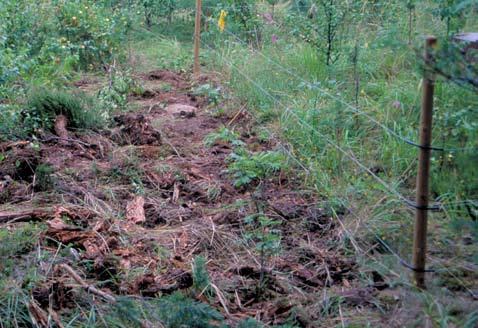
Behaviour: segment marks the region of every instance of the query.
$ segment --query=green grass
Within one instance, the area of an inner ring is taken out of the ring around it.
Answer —
[[[308,169],[309,173],[303,172],[305,183],[315,188],[317,192],[331,199],[338,199],[354,210],[356,217],[348,216],[346,226],[354,231],[354,236],[364,245],[376,244],[375,236],[367,229],[372,229],[407,260],[411,261],[414,211],[330,143],[334,143],[355,158],[393,188],[413,201],[418,149],[397,138],[345,104],[350,104],[407,139],[418,142],[418,126],[421,104],[421,65],[419,56],[422,51],[422,34],[444,35],[444,22],[432,15],[430,2],[420,2],[413,25],[412,46],[407,46],[407,20],[387,17],[387,13],[376,14],[382,18],[364,15],[364,21],[343,41],[341,58],[332,66],[327,68],[321,54],[311,46],[292,39],[286,24],[281,28],[265,26],[263,44],[257,49],[260,54],[225,35],[217,35],[208,41],[212,49],[204,49],[213,60],[207,62],[211,70],[222,70],[228,76],[231,98],[246,106],[261,124],[270,127],[288,143],[293,153]],[[477,147],[477,92],[438,77],[435,92],[433,143],[436,147],[456,148]],[[455,253],[452,263],[458,266],[466,264],[476,265],[476,246],[463,244],[462,235],[477,241],[478,230],[472,217],[477,215],[476,205],[448,206],[445,211],[431,213],[429,237],[434,256],[445,262]],[[431,172],[431,198],[438,201],[449,202],[478,198],[477,155],[476,151],[433,152]],[[357,65],[358,85],[358,99],[355,94],[354,64],[350,55],[356,44],[359,48]],[[446,325],[447,315],[439,301],[432,309],[442,321],[434,323],[438,326]],[[477,28],[475,12],[464,17],[469,31]],[[471,316],[452,316],[454,324],[461,324],[475,317]],[[267,36],[273,33],[279,35],[276,43],[267,42]],[[403,268],[397,267],[394,271],[408,273]],[[385,6],[399,6],[391,3]]]

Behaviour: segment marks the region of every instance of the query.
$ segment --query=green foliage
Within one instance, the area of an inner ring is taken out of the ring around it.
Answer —
[[[212,296],[212,291],[209,285],[209,276],[207,270],[206,263],[206,259],[201,256],[197,256],[194,258],[193,269],[193,286],[194,294],[197,296],[204,294],[207,296]]]
[[[20,1],[8,0],[0,2],[0,106],[2,106],[0,114],[0,138],[16,138],[22,131],[16,132],[21,122],[21,108],[17,105],[22,99],[27,90],[40,88],[59,89],[70,81],[76,70],[82,69],[89,70],[101,68],[112,59],[125,35],[129,22],[129,16],[121,11],[112,11],[96,1],[88,0],[38,2],[31,0]],[[51,123],[42,123],[40,113],[32,113],[27,110],[27,130],[35,130]]]
[[[237,328],[262,328],[263,326],[256,320],[252,318],[246,318],[238,323],[236,327]]]
[[[2,265],[0,268],[0,281],[9,276],[15,265],[15,258],[24,254],[28,253],[33,250],[34,247],[37,240],[38,229],[35,224],[27,224],[19,226],[10,231],[6,227],[0,228],[0,258]]]
[[[270,151],[250,152],[243,148],[237,147],[227,158],[228,163],[229,161],[228,169],[224,171],[230,173],[233,178],[235,178],[234,185],[237,187],[248,184],[257,179],[263,179],[267,177],[271,174],[287,167],[286,157],[283,153],[276,151]]]
[[[128,100],[128,96],[132,93],[142,93],[128,70],[120,70],[110,66],[110,71],[108,84],[98,91],[97,96],[99,103],[98,107],[102,109],[104,113],[108,113],[113,110],[120,109],[125,110]]]
[[[95,67],[100,67],[104,64],[112,60],[114,52],[121,41],[128,23],[126,16],[116,12],[111,13],[105,8],[96,4],[94,1],[84,0],[78,0],[74,1],[61,2],[52,8],[54,16],[57,20],[52,27],[56,27],[59,35],[58,46],[63,50],[68,51],[70,56],[77,58],[79,67],[83,69],[91,69]]]
[[[51,130],[53,126],[56,115],[63,115],[67,117],[69,126],[77,128],[99,128],[105,123],[106,117],[105,113],[101,113],[99,109],[92,107],[92,100],[85,94],[74,95],[66,92],[43,89],[35,89],[28,95],[23,112],[24,117],[23,121],[24,127],[27,131],[35,133],[40,130]]]
[[[223,319],[219,313],[207,304],[201,302],[193,301],[182,294],[178,292],[176,292],[168,296],[161,298],[158,304],[161,310],[159,315],[162,323],[167,327],[176,328],[184,327],[201,328],[217,327],[220,325],[213,323]]]
[[[35,172],[35,184],[34,186],[36,190],[41,191],[46,191],[51,190],[54,186],[55,181],[52,175],[53,171],[54,173],[54,168],[50,165],[45,163],[41,163],[36,167]]]
[[[280,221],[268,217],[261,213],[255,213],[245,217],[244,220],[246,224],[246,231],[245,236],[246,240],[254,241],[255,248],[266,261],[272,256],[278,254],[280,251],[280,241],[281,239],[280,230],[276,229],[276,226],[280,225]]]
[[[439,17],[441,20],[446,22],[446,34],[448,35],[452,32],[456,31],[463,27],[463,18],[465,15],[467,10],[473,9],[476,4],[476,2],[472,0],[434,0],[437,6],[436,8],[432,9],[432,13]]]
[[[246,224],[244,236],[246,240],[254,243],[254,247],[260,258],[260,275],[259,282],[256,289],[257,297],[261,299],[266,281],[265,272],[271,258],[273,256],[281,252],[280,244],[281,238],[281,231],[275,227],[280,225],[280,221],[268,217],[261,213],[255,213],[245,217],[244,220]]]
[[[204,303],[192,300],[179,292],[174,292],[173,294],[154,299],[136,300],[132,298],[124,297],[119,298],[117,303],[111,309],[107,310],[106,318],[109,324],[113,327],[124,327],[125,324],[136,326],[140,326],[142,322],[148,321],[156,324],[161,323],[164,327],[173,328],[189,327],[196,328],[207,328],[220,327],[219,322],[224,319],[218,312],[208,305]]]
[[[207,97],[208,99],[212,104],[213,105],[217,105],[222,99],[221,88],[219,87],[214,87],[210,84],[204,84],[200,86],[194,91],[195,94]]]
[[[226,10],[228,16],[233,23],[233,27],[228,27],[226,22],[226,28],[234,30],[238,30],[239,34],[243,37],[250,43],[258,46],[257,41],[261,39],[261,33],[263,25],[261,16],[257,13],[256,1],[252,0],[226,0],[226,5],[222,9]]]
[[[217,132],[212,132],[207,135],[205,137],[203,142],[206,147],[211,147],[218,141],[230,143],[233,146],[242,146],[245,144],[239,138],[238,134],[232,130],[222,125],[218,130]]]
[[[299,12],[299,14],[291,13],[288,18],[289,23],[292,29],[291,34],[297,37],[312,45],[325,55],[326,66],[337,61],[341,53],[339,45],[349,5],[348,1],[336,0],[315,0],[311,4],[306,16]]]

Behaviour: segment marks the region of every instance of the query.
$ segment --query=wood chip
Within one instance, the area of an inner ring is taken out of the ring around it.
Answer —
[[[130,222],[136,224],[145,222],[146,220],[144,208],[144,197],[141,195],[136,195],[132,201],[128,202],[128,203],[126,207],[126,219]]]

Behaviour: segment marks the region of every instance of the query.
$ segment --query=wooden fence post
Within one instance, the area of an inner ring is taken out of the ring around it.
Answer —
[[[430,162],[432,122],[433,108],[434,80],[433,74],[430,71],[429,66],[432,59],[430,52],[430,48],[436,43],[437,39],[433,36],[427,36],[425,42],[425,71],[422,84],[422,106],[420,119],[419,142],[420,146],[418,160],[416,203],[417,206],[414,233],[413,254],[413,265],[415,270],[413,274],[414,282],[417,287],[422,289],[425,288],[425,269],[427,245],[427,225],[429,201],[429,174]]]
[[[194,44],[194,61],[193,72],[195,73],[199,73],[199,43],[200,33],[201,11],[201,0],[196,0],[196,4],[195,23]]]

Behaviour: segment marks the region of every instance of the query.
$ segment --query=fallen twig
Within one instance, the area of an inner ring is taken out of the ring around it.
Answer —
[[[5,151],[21,146],[25,146],[31,143],[29,142],[31,141],[23,141],[24,140],[20,141],[0,143],[0,151]]]
[[[17,222],[40,221],[45,220],[52,217],[53,212],[49,209],[30,209],[32,210],[16,211],[0,211],[0,224],[3,223]]]
[[[62,269],[68,273],[80,286],[95,295],[99,296],[112,303],[115,303],[116,301],[115,297],[107,293],[100,290],[84,281],[79,275],[79,274],[74,271],[69,265],[65,264],[59,264],[58,267]]]
[[[49,142],[53,140],[66,141],[73,143],[77,143],[84,146],[88,147],[92,147],[92,145],[88,143],[86,143],[77,139],[66,138],[62,138],[57,136],[49,136],[49,137],[44,139],[40,139],[41,142],[45,142],[45,143]]]
[[[231,126],[237,119],[244,110],[245,108],[245,106],[243,106],[234,116],[227,124],[227,126]]]

